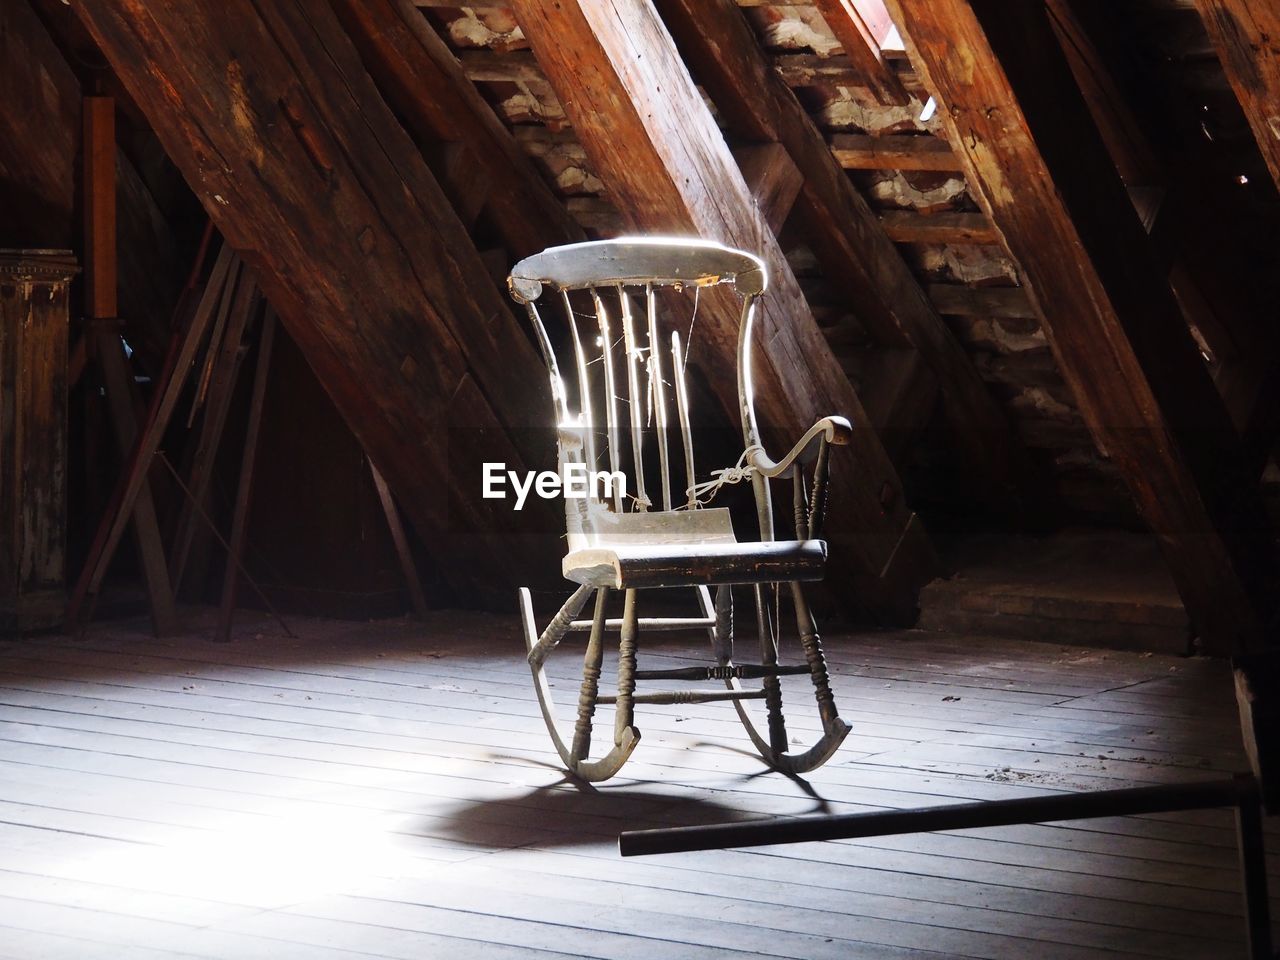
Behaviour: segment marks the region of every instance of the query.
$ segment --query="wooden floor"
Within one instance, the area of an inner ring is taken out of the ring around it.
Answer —
[[[574,787],[559,775],[531,689],[514,620],[443,613],[427,624],[295,622],[296,641],[266,621],[246,627],[232,645],[214,645],[201,634],[161,643],[135,625],[95,626],[82,641],[59,637],[0,642],[0,956],[18,958],[387,958],[584,956],[644,960],[758,955],[795,958],[1228,958],[1244,954],[1231,816],[1220,811],[627,860],[616,856],[616,834],[626,828],[915,805],[1203,778],[1242,766],[1226,671],[1222,663],[925,633],[840,636],[829,641],[838,698],[855,731],[836,760],[803,782],[761,770],[727,704],[648,709],[640,715],[644,738],[624,777],[597,790]],[[648,664],[675,663],[696,651],[690,640],[647,644]],[[816,729],[810,698],[797,737]],[[567,669],[558,692],[573,702]]]

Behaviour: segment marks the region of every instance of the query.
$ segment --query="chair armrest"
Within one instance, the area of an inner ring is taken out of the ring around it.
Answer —
[[[835,445],[846,445],[852,440],[852,427],[847,419],[837,416],[828,416],[817,421],[782,459],[776,462],[769,458],[762,447],[753,447],[749,454],[748,461],[763,477],[772,478],[789,475],[794,464],[807,462],[813,457],[810,451],[816,447],[819,439]]]

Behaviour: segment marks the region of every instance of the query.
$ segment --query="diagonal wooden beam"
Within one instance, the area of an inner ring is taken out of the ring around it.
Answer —
[[[1241,435],[1253,475],[1262,475],[1280,426],[1280,355],[1277,351],[1275,284],[1259,282],[1259,252],[1270,247],[1258,206],[1248,201],[1221,158],[1212,155],[1222,147],[1203,136],[1201,107],[1178,94],[1175,63],[1149,71],[1131,71],[1132,36],[1117,27],[1114,8],[1103,0],[1048,0],[1050,18],[1103,139],[1135,201],[1147,193],[1159,196],[1151,221],[1144,218],[1156,256],[1170,265],[1168,279],[1196,338],[1207,347],[1215,382]],[[1143,104],[1141,112],[1128,109],[1128,102]],[[1122,76],[1128,81],[1123,89],[1117,78]]]
[[[868,87],[880,103],[888,105],[906,104],[910,99],[882,52],[881,43],[890,24],[882,0],[813,0],[814,4],[832,31]]]
[[[838,411],[852,417],[856,424],[853,456],[835,472],[841,487],[832,490],[834,557],[851,564],[871,587],[877,573],[891,564],[886,585],[901,591],[907,607],[933,553],[903,499],[900,481],[849,383],[821,335],[794,276],[667,31],[649,0],[563,0],[557,4],[518,0],[511,6],[594,167],[624,216],[635,228],[650,232],[702,236],[753,251],[766,260],[771,284],[761,312],[757,375],[762,420],[770,424],[773,442],[795,437],[819,417]],[[738,316],[730,297],[703,296],[693,359],[702,366],[726,410],[736,417],[736,384],[732,375]]]
[[[857,316],[880,346],[889,350],[916,349],[936,379],[943,397],[942,414],[973,491],[985,502],[1007,505],[1011,491],[1011,440],[1007,420],[963,348],[942,320],[885,230],[900,225],[907,233],[895,239],[919,239],[909,227],[950,228],[954,240],[957,227],[980,228],[976,243],[988,236],[989,227],[981,217],[957,225],[953,215],[926,219],[908,214],[906,223],[890,214],[883,224],[841,167],[821,133],[794,94],[778,76],[734,0],[657,0],[658,10],[733,134],[748,140],[776,140],[784,146],[804,178],[798,215],[828,279],[847,297]]]
[[[387,101],[404,120],[415,141],[426,150],[435,141],[461,146],[460,162],[481,171],[489,184],[484,199],[512,262],[550,246],[584,240],[586,236],[466,74],[455,55],[410,0],[330,0]]]
[[[455,586],[472,588],[481,579],[500,587],[526,581],[534,558],[554,569],[554,542],[529,546],[516,534],[509,506],[479,497],[481,461],[507,461],[521,466],[546,458],[545,439],[524,428],[544,423],[549,405],[542,376],[511,376],[511,370],[538,370],[539,360],[418,151],[379,94],[343,28],[327,5],[300,1],[197,0],[179,5],[93,0],[75,5],[76,12],[151,123],[159,139],[231,246],[237,249],[346,420],[430,544],[456,562],[445,565]]]
[[[1260,645],[1274,606],[1275,556],[1255,483],[1248,474],[1237,435],[1148,245],[1140,223],[1071,74],[1042,5],[971,0],[889,0],[914,63],[934,96],[984,207],[1022,270],[1064,375],[1095,438],[1119,468],[1145,520],[1155,532],[1185,604],[1206,649],[1223,654]]]
[[[1280,189],[1280,8],[1274,3],[1255,0],[1196,0],[1196,4],[1227,76],[1246,116],[1272,177]]]

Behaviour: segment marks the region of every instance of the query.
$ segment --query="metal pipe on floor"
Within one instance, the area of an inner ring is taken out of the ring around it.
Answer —
[[[1172,784],[1082,793],[955,804],[907,810],[804,817],[795,819],[666,828],[623,832],[618,839],[622,856],[633,856],[703,850],[1003,826],[1242,805],[1257,797],[1257,786],[1253,776],[1244,775],[1219,780],[1187,784]]]

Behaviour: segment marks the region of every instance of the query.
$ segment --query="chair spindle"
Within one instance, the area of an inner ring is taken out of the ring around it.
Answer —
[[[644,414],[638,369],[639,347],[636,336],[635,324],[630,300],[623,285],[619,284],[617,288],[620,303],[628,381],[628,402],[633,460],[636,488],[636,510],[646,511],[649,505],[645,486],[643,460],[643,440]]]
[[[657,306],[653,284],[646,284],[646,295],[649,353],[649,388],[658,442],[658,450],[662,487],[663,509],[669,512],[672,508],[667,421],[666,396],[657,326]]]
[[[693,491],[696,483],[692,436],[690,421],[688,392],[685,377],[684,357],[678,331],[672,331],[672,353],[674,372],[673,376],[676,393],[677,412],[681,430],[684,452],[688,497],[688,505],[691,510],[696,507],[696,497]]]
[[[593,287],[592,296],[595,306],[602,344],[601,345],[605,376],[606,443],[608,452],[610,472],[619,472],[618,428],[617,395],[612,346],[612,337],[605,305],[597,291]],[[616,512],[622,513],[623,507],[622,492],[616,484],[614,490],[614,503]]]

